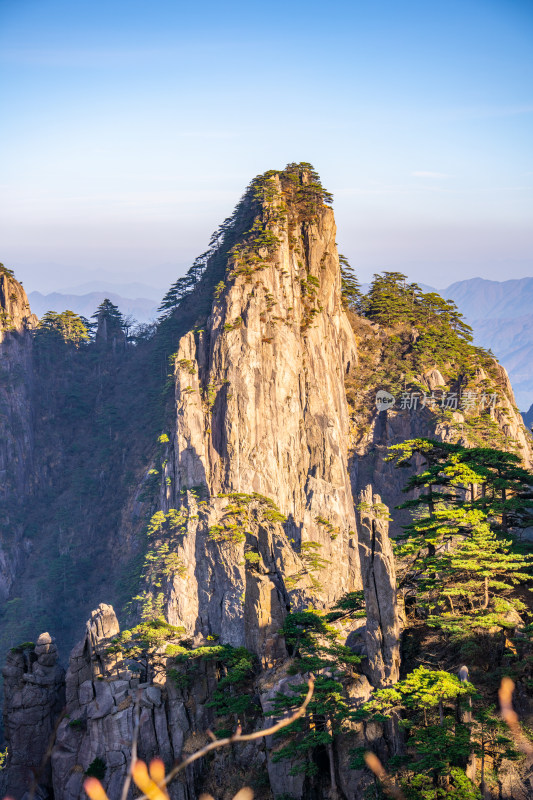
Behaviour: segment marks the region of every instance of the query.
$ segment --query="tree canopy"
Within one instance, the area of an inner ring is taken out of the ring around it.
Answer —
[[[41,319],[37,330],[41,336],[46,335],[71,344],[77,347],[90,340],[89,330],[90,325],[85,318],[69,310],[61,312],[48,311]]]

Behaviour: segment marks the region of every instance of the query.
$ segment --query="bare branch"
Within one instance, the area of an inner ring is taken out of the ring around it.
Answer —
[[[203,757],[213,750],[232,744],[259,739],[265,737],[272,735],[295,721],[304,715],[307,707],[314,693],[314,677],[312,674],[308,681],[308,691],[305,699],[303,703],[295,713],[289,717],[283,719],[269,728],[257,731],[253,733],[244,735],[240,733],[240,726],[234,735],[211,742],[191,755],[171,770],[162,782],[158,784],[161,788],[169,783],[181,772],[194,762]],[[149,800],[149,796],[144,794],[136,800]]]

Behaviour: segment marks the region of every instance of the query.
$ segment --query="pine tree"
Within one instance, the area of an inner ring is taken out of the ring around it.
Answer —
[[[91,319],[94,319],[97,327],[95,339],[97,344],[106,346],[110,345],[115,349],[117,343],[125,343],[126,339],[125,328],[126,326],[124,318],[116,305],[106,298],[97,308]]]
[[[89,324],[87,320],[80,316],[69,310],[59,313],[52,311],[48,311],[41,319],[37,330],[39,334],[56,336],[63,341],[72,344],[77,347],[84,343],[89,341]]]
[[[514,454],[491,448],[465,448],[461,454],[462,463],[471,469],[475,476],[470,482],[470,501],[473,507],[480,508],[492,518],[499,517],[498,528],[505,534],[512,530],[518,531],[531,525],[533,521],[533,474],[522,467],[519,457]]]
[[[339,254],[339,259],[341,275],[341,292],[344,306],[357,313],[361,313],[363,300],[360,283],[347,259],[344,255]]]
[[[420,290],[416,284],[407,284],[407,275],[397,272],[385,272],[381,274],[375,274],[369,290],[364,301],[365,313],[367,317],[383,325],[390,326],[400,322],[410,324],[415,321],[415,299]]]
[[[276,751],[274,761],[289,759],[295,761],[290,774],[316,775],[318,770],[315,758],[318,749],[324,748],[328,756],[332,794],[336,794],[336,782],[333,749],[334,737],[344,730],[349,722],[350,710],[342,681],[353,676],[353,669],[362,660],[351,649],[338,643],[336,629],[327,623],[325,615],[315,610],[287,614],[282,630],[287,644],[295,659],[288,673],[302,676],[311,672],[316,676],[314,694],[305,717],[301,718],[280,732],[279,738],[287,742]],[[290,695],[277,694],[271,715],[279,716],[287,711],[293,711],[300,706],[307,692],[308,687],[306,682],[292,684]]]
[[[185,635],[185,628],[171,625],[161,617],[147,619],[129,630],[122,631],[118,636],[114,637],[106,652],[110,654],[114,654],[135,664],[135,671],[141,671],[141,680],[148,681],[153,680],[154,675],[164,671],[165,667],[161,660],[160,656],[164,654],[164,646],[171,642],[178,642]]]
[[[418,438],[392,447],[389,459],[395,461],[397,466],[408,466],[416,453],[426,459],[420,472],[410,477],[404,491],[416,490],[418,496],[400,506],[413,510],[413,521],[404,528],[405,542],[397,548],[397,554],[403,563],[401,586],[417,596],[418,605],[428,614],[428,623],[466,640],[474,629],[499,630],[516,627],[516,612],[524,610],[523,602],[513,596],[514,587],[530,578],[532,557],[518,553],[512,542],[500,535],[503,527],[496,515],[507,516],[506,530],[510,519],[517,524],[525,524],[531,513],[530,489],[533,476],[517,464],[518,459],[510,453],[484,448],[470,448]],[[474,487],[481,484],[486,488],[478,499]],[[500,499],[503,491],[506,499]]]
[[[406,755],[393,758],[388,766],[398,774],[405,796],[411,800],[427,800],[435,798],[454,798],[458,800],[477,800],[479,794],[463,772],[472,748],[470,724],[457,722],[457,709],[463,705],[468,706],[475,693],[475,687],[442,670],[431,670],[421,665],[395,686],[375,691],[370,699],[354,716],[359,719],[381,723],[392,718],[397,719],[406,736]]]

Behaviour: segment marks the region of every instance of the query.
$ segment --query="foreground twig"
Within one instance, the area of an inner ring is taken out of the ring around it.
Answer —
[[[134,727],[131,750],[131,757],[130,764],[121,794],[121,800],[127,800],[128,793],[132,778],[132,770],[133,766],[137,760],[137,747],[140,724],[140,713],[139,709],[141,692],[137,689],[134,711]]]
[[[396,786],[382,765],[378,757],[372,751],[367,751],[364,755],[365,764],[373,773],[380,782],[386,794],[388,794],[397,800],[405,800],[404,795],[400,788]]]
[[[533,747],[524,735],[519,723],[518,716],[514,710],[512,704],[512,697],[515,687],[514,681],[507,677],[503,677],[501,683],[500,688],[498,693],[502,718],[507,724],[515,739],[517,747],[528,756],[533,757]]]

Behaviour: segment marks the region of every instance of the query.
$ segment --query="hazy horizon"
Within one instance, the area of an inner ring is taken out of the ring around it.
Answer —
[[[315,2],[270,3],[268,10],[239,1],[223,5],[208,1],[195,8],[166,0],[109,3],[59,0],[5,0],[0,6],[0,67],[4,123],[0,131],[1,259],[32,289],[53,291],[63,284],[81,283],[98,274],[113,282],[143,281],[147,273],[162,288],[168,287],[206,247],[211,233],[230,212],[255,174],[296,161],[311,161],[334,196],[340,251],[347,255],[363,283],[383,269],[407,272],[411,278],[441,288],[454,281],[477,276],[495,279],[532,276],[533,151],[533,7],[526,2],[455,0],[446,4],[334,2],[328,6]]]

